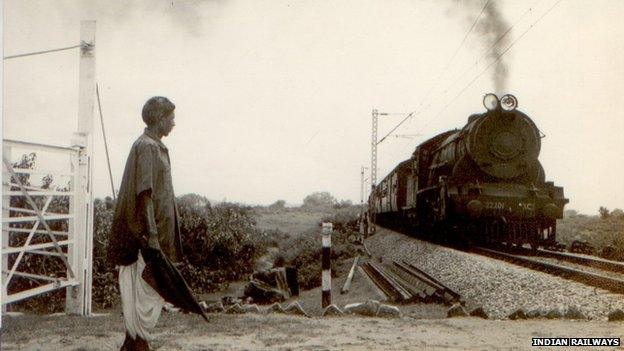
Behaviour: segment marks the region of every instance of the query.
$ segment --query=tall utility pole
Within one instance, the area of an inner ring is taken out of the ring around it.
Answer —
[[[364,203],[365,187],[364,185],[365,183],[364,173],[367,168],[368,167],[362,166],[361,167],[361,205],[365,204]]]
[[[403,115],[402,113],[390,113],[380,112],[376,109],[372,109],[372,130],[371,153],[371,193],[375,190],[377,179],[377,145],[385,140],[389,136],[403,123],[412,116],[414,115],[414,112],[410,113],[387,134],[379,141],[377,140],[378,126],[378,116]],[[370,211],[366,211],[367,221],[368,225],[365,229],[361,224],[360,231],[366,235],[375,231],[374,223],[372,223],[370,216],[371,215]],[[362,174],[363,174],[363,167]]]
[[[378,116],[401,115],[406,115],[403,113],[390,113],[380,112],[376,109],[372,109],[372,127],[371,156],[371,191],[375,189],[377,178],[377,145],[385,140],[389,136],[402,124],[408,119],[414,115],[414,112],[410,113],[399,123],[385,136],[379,141],[377,140],[378,126]],[[400,136],[404,137],[405,135]]]
[[[376,184],[377,172],[377,143],[378,121],[378,116],[379,114],[377,109],[372,109],[372,136],[371,149],[372,153],[371,160],[371,191],[373,190]]]

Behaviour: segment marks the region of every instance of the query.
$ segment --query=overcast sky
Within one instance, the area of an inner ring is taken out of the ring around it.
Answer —
[[[563,187],[573,209],[596,215],[599,206],[624,208],[624,118],[622,110],[624,82],[623,0],[548,0],[514,1],[491,0],[471,34],[465,37],[486,1],[393,0],[313,1],[52,1],[4,0],[4,56],[79,44],[80,19],[97,19],[96,50],[96,75],[100,88],[114,180],[118,189],[129,147],[143,129],[140,113],[143,103],[153,95],[167,95],[176,105],[176,128],[163,142],[170,148],[176,194],[197,193],[212,199],[267,205],[281,198],[294,205],[314,191],[328,191],[336,197],[360,202],[360,166],[370,166],[371,109],[400,113],[419,112],[395,132],[402,135],[419,134],[415,139],[391,137],[378,146],[380,180],[400,161],[408,158],[416,145],[429,137],[449,129],[463,127],[469,114],[483,111],[482,96],[488,92],[515,94],[520,109],[532,117],[545,136],[540,157],[548,179]],[[67,146],[77,126],[78,92],[78,49],[4,61],[4,137]],[[95,194],[99,197],[111,195],[100,125],[95,119]],[[497,45],[495,55],[506,52],[497,66],[485,51],[510,25],[513,29]],[[403,118],[399,115],[381,118],[379,135],[383,136]],[[508,73],[496,78],[497,67]]]

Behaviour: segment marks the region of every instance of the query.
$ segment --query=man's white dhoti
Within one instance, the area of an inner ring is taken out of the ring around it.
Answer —
[[[137,335],[148,342],[151,338],[149,330],[155,327],[165,302],[164,300],[141,276],[145,267],[145,262],[139,251],[137,262],[127,266],[120,266],[119,277],[120,292],[122,304],[123,316],[126,329],[132,338],[136,339]]]

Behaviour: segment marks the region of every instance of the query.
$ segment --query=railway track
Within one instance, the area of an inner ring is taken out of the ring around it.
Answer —
[[[532,256],[556,259],[557,260],[570,262],[595,268],[624,274],[624,262],[620,262],[603,259],[603,258],[566,252],[560,252],[542,249],[533,250],[525,248],[515,248],[509,251],[512,253],[527,256]]]
[[[580,282],[584,284],[600,288],[617,293],[624,294],[624,273],[620,276],[616,277],[586,270],[559,263],[554,263],[543,259],[546,258],[555,258],[562,261],[572,262],[592,267],[597,267],[596,265],[602,269],[612,271],[619,268],[618,262],[589,257],[544,250],[539,250],[530,254],[520,249],[515,249],[513,253],[494,250],[489,248],[475,247],[471,250],[479,254],[506,261],[526,267]]]

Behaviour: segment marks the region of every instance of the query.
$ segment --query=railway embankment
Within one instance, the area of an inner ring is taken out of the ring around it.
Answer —
[[[581,316],[588,319],[606,320],[609,313],[617,309],[624,309],[624,295],[618,294],[538,271],[533,270],[492,258],[437,245],[379,227],[377,233],[366,240],[369,249],[375,257],[380,257],[385,263],[394,260],[402,260],[413,263],[465,297],[467,307],[472,308],[481,306],[491,318],[503,319],[520,309],[533,316],[557,315],[552,311],[558,311],[561,316],[570,310],[579,311]]]

